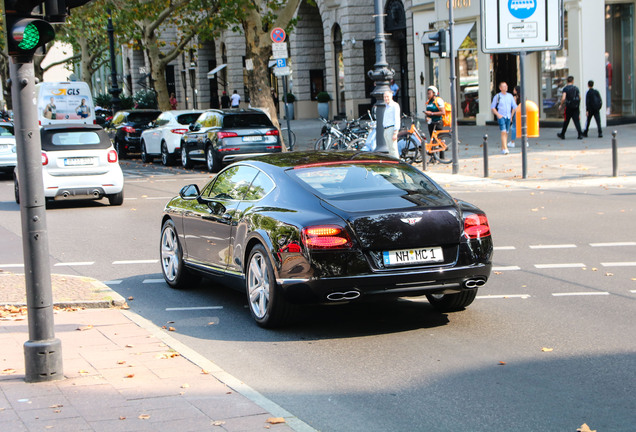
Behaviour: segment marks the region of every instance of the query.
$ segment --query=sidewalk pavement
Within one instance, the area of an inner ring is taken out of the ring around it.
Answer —
[[[311,427],[172,337],[173,327],[160,328],[129,310],[124,299],[101,282],[85,277],[52,275],[54,307],[55,337],[61,340],[64,379],[39,383],[25,383],[23,344],[29,337],[24,295],[24,275],[0,273],[0,426],[0,430],[9,432],[54,430],[65,431],[261,431],[315,431]]]

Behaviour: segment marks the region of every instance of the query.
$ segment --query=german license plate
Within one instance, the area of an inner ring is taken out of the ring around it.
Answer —
[[[430,247],[428,248],[408,249],[404,250],[384,251],[383,254],[383,260],[385,265],[389,266],[411,264],[431,263],[443,261],[443,252],[441,247]]]
[[[92,165],[93,163],[93,158],[91,157],[88,157],[84,158],[65,158],[64,161],[64,165],[67,166],[83,166]]]
[[[249,142],[260,141],[262,140],[262,137],[260,136],[244,136],[243,139],[243,141]]]

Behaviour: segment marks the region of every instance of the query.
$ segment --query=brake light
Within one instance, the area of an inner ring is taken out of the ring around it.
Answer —
[[[270,150],[277,149],[281,149],[281,146],[267,146],[266,149]]]
[[[240,147],[236,148],[219,148],[218,151],[220,152],[224,152],[239,151],[240,149]]]
[[[230,137],[237,137],[238,135],[237,133],[233,132],[217,132],[217,137],[218,139],[222,139]]]
[[[45,152],[41,152],[41,158],[43,167],[44,166],[48,165],[49,162],[47,154]]]
[[[466,235],[470,239],[477,239],[490,236],[491,232],[487,218],[485,214],[468,214],[464,219],[464,231]]]
[[[307,227],[302,230],[302,237],[304,245],[311,249],[346,249],[352,247],[352,242],[347,232],[341,227],[337,225],[321,225],[319,226],[315,226]]]
[[[279,135],[279,131],[277,129],[274,129],[267,131],[265,135],[270,135],[277,136]]]
[[[188,129],[173,129],[172,128],[171,133],[177,134],[181,134],[182,135],[188,132]]]
[[[130,126],[126,126],[124,127],[123,128],[124,132],[129,133],[134,133],[136,132],[135,128],[134,128]]]
[[[108,152],[107,159],[109,163],[116,163],[118,159],[118,156],[116,151],[115,150],[111,150]]]

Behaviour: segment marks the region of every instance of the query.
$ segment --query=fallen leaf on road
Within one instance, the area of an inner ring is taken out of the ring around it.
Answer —
[[[540,350],[543,352],[552,352],[553,350],[553,348],[550,348],[544,347]]]
[[[498,271],[494,271],[493,273],[497,275],[499,275],[503,273],[499,271]]]
[[[120,360],[116,362],[118,363],[117,364],[121,365],[126,364],[126,361],[124,360]]]
[[[56,404],[49,407],[50,408],[60,408],[64,406],[61,404]]]
[[[285,423],[285,419],[281,417],[271,417],[267,419],[266,422],[272,424],[280,424]]]
[[[128,344],[124,346],[127,348],[133,348],[134,346],[135,345]]]
[[[133,374],[129,374],[124,377],[126,378],[132,378],[136,375]]]
[[[134,298],[133,296],[129,296],[127,300],[131,301],[135,299]]]
[[[581,427],[577,429],[577,432],[596,432],[596,430],[591,430],[589,426],[585,423],[581,426]]]
[[[610,272],[606,272],[605,275],[606,276],[614,276],[614,274]]]
[[[92,329],[94,327],[91,325],[87,325],[85,326],[79,327],[75,330],[80,331],[84,331]]]
[[[142,420],[145,420],[150,419],[150,415],[148,414],[140,414],[138,418]]]
[[[121,416],[120,415],[119,420],[126,420],[126,417],[125,416]]]
[[[171,331],[175,331],[177,330],[173,327],[169,327],[168,330]]]
[[[208,325],[215,325],[215,323],[213,322],[208,322],[207,326]]]
[[[202,374],[209,374],[211,373],[207,370],[203,369],[201,371]]]
[[[190,386],[189,384],[185,383],[180,387],[183,388],[189,388]]]
[[[500,362],[497,364],[502,365],[506,365],[506,362],[502,361],[498,361]]]
[[[81,370],[77,372],[81,375],[85,375],[90,373],[89,372],[85,370]]]
[[[12,374],[16,372],[16,370],[11,368],[7,368],[2,371],[2,373],[8,375],[8,374]]]
[[[592,270],[592,271],[596,271],[594,272],[598,271],[598,269],[593,267]]]
[[[221,426],[225,424],[225,421],[215,421],[211,423],[213,424],[211,425],[216,426]]]

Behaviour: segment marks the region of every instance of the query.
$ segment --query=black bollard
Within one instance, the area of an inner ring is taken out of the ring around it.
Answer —
[[[617,142],[616,135],[617,137],[617,132],[615,129],[612,133],[612,157],[613,173],[613,177],[617,177],[618,175],[618,153]]]
[[[488,156],[488,136],[486,133],[483,138],[483,152],[484,172],[484,176],[485,178],[489,177]]]
[[[426,137],[422,134],[423,139],[421,143],[420,150],[422,161],[422,170],[426,172],[427,166],[427,159],[426,142]]]

